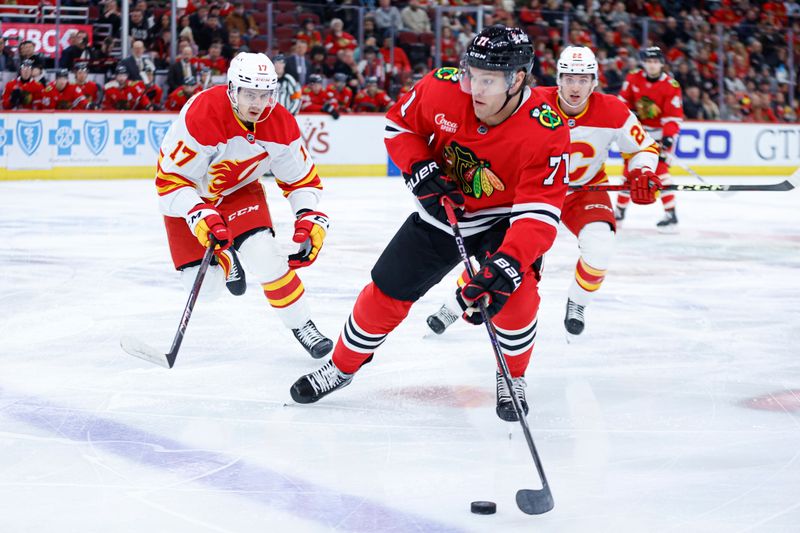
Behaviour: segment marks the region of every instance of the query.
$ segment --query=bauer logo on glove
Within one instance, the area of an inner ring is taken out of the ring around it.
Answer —
[[[295,223],[295,232],[293,237],[293,241],[301,244],[300,248],[298,252],[289,256],[289,267],[293,269],[305,267],[311,265],[316,259],[322,247],[329,225],[328,217],[324,213],[316,211],[304,211],[298,213],[298,217]]]

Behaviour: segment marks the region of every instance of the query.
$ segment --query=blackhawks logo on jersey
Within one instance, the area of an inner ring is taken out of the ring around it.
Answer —
[[[656,118],[661,115],[661,110],[657,104],[651,99],[645,96],[638,100],[635,105],[637,117],[641,120]]]
[[[551,106],[545,103],[531,110],[530,115],[533,118],[538,120],[539,124],[546,128],[553,130],[563,125],[563,119],[560,114],[553,110]]]
[[[460,69],[453,67],[441,67],[435,71],[433,75],[435,79],[442,81],[449,81],[456,84],[459,80],[459,75]]]
[[[463,193],[478,199],[483,195],[490,196],[496,191],[505,191],[505,186],[502,180],[490,169],[491,165],[489,161],[478,158],[472,150],[453,142],[444,148],[445,170],[446,174],[452,178],[456,179]]]

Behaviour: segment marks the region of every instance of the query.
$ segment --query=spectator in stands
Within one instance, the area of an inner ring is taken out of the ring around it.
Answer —
[[[169,67],[171,43],[171,32],[168,28],[161,31],[154,40],[150,48],[153,61],[157,69],[166,69]]]
[[[309,75],[313,72],[311,62],[306,55],[308,48],[307,42],[303,40],[296,40],[293,46],[293,53],[286,58],[286,72],[290,74],[303,87],[306,83]],[[322,61],[324,61],[325,53],[325,49],[320,46],[312,49],[312,58],[315,50],[319,53],[321,49],[322,57]]]
[[[465,21],[462,26],[462,30],[458,35],[459,55],[463,55],[463,54],[467,47],[472,41],[477,34],[475,32],[473,26],[469,21]]]
[[[47,110],[61,110],[86,109],[88,102],[86,98],[82,93],[82,89],[77,85],[69,83],[69,69],[58,69],[55,75],[55,80],[47,85],[42,94],[42,103],[41,108]]]
[[[330,23],[330,31],[325,40],[325,47],[328,54],[337,55],[339,50],[344,49],[354,50],[357,46],[357,42],[354,36],[344,31],[343,21],[335,17]]]
[[[89,70],[89,66],[86,61],[81,63],[76,63],[74,68],[75,78],[75,83],[81,90],[87,101],[87,109],[91,110],[100,108],[102,97],[102,92],[100,86],[95,82],[88,79]]]
[[[149,67],[152,71],[156,70],[153,62],[145,51],[145,42],[138,40],[133,42],[131,49],[131,55],[119,62],[126,67],[128,75],[128,79],[132,81],[138,81],[143,80],[141,72]]]
[[[117,0],[101,0],[100,4],[103,6],[103,11],[101,16],[96,21],[97,24],[108,24],[111,28],[111,35],[119,35],[122,21],[119,6]]]
[[[380,50],[384,63],[387,74],[393,76],[399,76],[401,83],[410,77],[411,69],[411,65],[408,57],[403,49],[394,45],[394,41],[390,35],[383,39],[383,46]]]
[[[303,88],[303,92],[301,108],[301,112],[307,113],[316,112],[321,112],[330,114],[335,119],[339,119],[338,104],[334,94],[323,87],[323,77],[317,74],[312,74],[309,78],[309,84]]]
[[[441,65],[455,67],[459,66],[460,60],[460,55],[458,49],[458,44],[451,27],[447,26],[443,26],[441,29],[440,53]],[[432,47],[431,54],[433,57],[435,49],[435,43]]]
[[[190,46],[184,46],[181,50],[180,58],[170,67],[167,78],[168,93],[170,94],[180,87],[184,85],[186,79],[190,78],[196,78],[198,73],[194,54]]]
[[[382,33],[382,37],[392,37],[403,29],[403,24],[401,14],[397,7],[391,5],[391,0],[379,0],[379,6],[373,13],[377,30]]]
[[[41,104],[42,93],[44,89],[43,85],[32,77],[34,64],[32,59],[26,59],[22,63],[19,69],[18,77],[8,82],[5,86],[3,94],[3,109],[10,110],[36,110],[40,108]]]
[[[15,72],[15,64],[13,52],[6,45],[6,40],[4,37],[0,37],[0,73],[5,72]]]
[[[323,45],[321,33],[317,29],[314,19],[308,18],[304,20],[301,28],[296,35],[296,39],[305,41],[309,50],[314,47]]]
[[[741,99],[732,93],[727,93],[724,98],[724,103],[720,111],[720,119],[724,121],[733,121],[738,122],[743,120],[743,116],[741,110]]]
[[[207,22],[209,14],[209,5],[202,4],[197,6],[196,9],[189,17],[189,25],[192,29],[192,30],[197,41],[197,35],[200,30]]]
[[[689,86],[684,89],[683,105],[685,118],[689,120],[702,120],[705,118],[701,98],[701,92],[699,87],[695,86]]]
[[[166,105],[166,109],[170,111],[179,111],[193,95],[201,91],[202,87],[194,76],[190,76],[184,81],[186,82],[170,93]]]
[[[155,69],[153,64],[151,63],[145,65],[144,70],[141,72],[142,80],[145,86],[145,93],[152,105],[154,110],[159,110],[163,109],[162,103],[163,99],[163,90],[156,81]]]
[[[716,102],[715,103],[708,92],[703,92],[702,97],[703,114],[706,120],[720,120],[720,110]]]
[[[144,13],[137,9],[130,11],[129,22],[129,34],[132,41],[141,41],[148,45],[152,42],[152,37],[150,31],[150,27],[144,17]]]
[[[117,58],[113,55],[114,37],[108,36],[96,45],[92,53],[92,58],[89,63],[90,72],[100,74],[108,75],[113,72],[117,62]]]
[[[378,86],[378,79],[374,77],[367,78],[365,88],[358,92],[355,97],[354,108],[356,112],[386,112],[390,106],[394,103],[390,97],[382,90]]]
[[[751,96],[751,110],[744,120],[746,122],[777,122],[777,118],[770,107],[766,98],[762,95],[758,93],[753,93]]]
[[[293,115],[295,115],[299,112],[302,98],[302,86],[289,74],[285,71],[286,59],[284,55],[280,54],[275,56],[272,60],[278,79],[277,101]]]
[[[76,61],[87,61],[91,58],[91,54],[88,48],[88,35],[85,31],[81,30],[71,34],[69,38],[70,45],[62,52],[59,61],[59,67],[62,68],[72,69]]]
[[[207,55],[200,58],[197,63],[201,65],[205,65],[209,67],[212,76],[215,76],[227,73],[228,67],[228,61],[222,55],[222,44],[220,41],[216,41],[211,44]]]
[[[346,73],[335,73],[333,77],[333,83],[326,88],[329,92],[333,93],[337,101],[339,112],[346,113],[352,112],[352,106],[354,93],[352,89],[346,85],[348,80]]]
[[[42,70],[45,68],[44,61],[40,54],[35,52],[35,44],[29,40],[24,40],[18,44],[17,50],[18,56],[17,61],[17,65],[21,66],[26,60],[32,61],[32,67]]]
[[[615,60],[607,60],[603,68],[603,74],[605,78],[604,92],[611,94],[618,94],[624,82],[624,78],[619,71],[617,63]]]
[[[254,17],[250,12],[246,12],[243,0],[238,0],[233,3],[232,12],[225,17],[225,27],[229,33],[235,30],[247,40],[258,35],[259,31],[258,25]]]
[[[214,7],[207,18],[205,23],[199,30],[194,32],[195,39],[200,51],[207,51],[215,40],[219,40],[222,42],[226,42],[228,38],[227,31],[221,23],[219,17],[212,13],[219,10]]]
[[[228,42],[223,48],[223,56],[230,61],[241,52],[249,52],[249,47],[245,44],[240,31],[236,29],[229,30]]]
[[[357,70],[359,74],[359,79],[366,79],[372,77],[376,78],[380,86],[385,86],[385,71],[382,56],[378,54],[377,49],[371,46],[364,47],[363,59],[357,63]]]
[[[192,50],[193,53],[196,57],[199,53],[199,48],[194,39],[193,32],[190,28],[184,28],[179,35],[178,49],[181,50],[185,46],[189,46]]]
[[[382,33],[378,31],[376,26],[374,17],[372,15],[368,15],[364,17],[363,26],[363,37],[365,42],[368,39],[373,39],[376,44],[378,40],[382,35]]]
[[[406,30],[418,33],[431,32],[431,24],[426,10],[421,7],[419,0],[410,0],[408,4],[401,12],[401,16],[403,28]]]
[[[310,53],[309,74],[318,74],[326,78],[332,77],[334,71],[331,65],[328,64],[327,60],[328,56],[324,47],[315,47]]]
[[[332,72],[326,72],[325,77],[330,79],[333,75],[333,74],[338,72],[346,74],[348,78],[357,80],[359,86],[363,85],[365,80],[360,71],[354,57],[354,49],[344,48],[339,50],[336,61],[333,66]]]

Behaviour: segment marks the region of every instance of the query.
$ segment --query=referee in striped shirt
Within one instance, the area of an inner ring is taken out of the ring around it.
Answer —
[[[286,108],[292,115],[296,115],[300,109],[301,103],[302,89],[299,83],[289,74],[285,72],[285,55],[279,54],[272,59],[278,78],[278,102]]]

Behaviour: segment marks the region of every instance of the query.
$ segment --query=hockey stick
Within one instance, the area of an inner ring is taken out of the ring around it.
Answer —
[[[783,182],[763,185],[759,184],[748,184],[744,185],[732,184],[676,184],[663,186],[660,190],[669,191],[698,192],[744,191],[789,191],[795,188],[795,184],[790,180],[784,180]],[[622,184],[618,185],[606,184],[598,185],[570,185],[570,189],[576,191],[626,191],[630,189],[629,185]]]
[[[187,326],[205,276],[214,254],[214,250],[217,242],[214,237],[210,236],[210,243],[205,252],[200,264],[199,269],[192,287],[170,350],[166,354],[142,342],[135,338],[126,336],[121,339],[120,344],[123,350],[131,355],[167,368],[172,368],[183,340]]]
[[[509,368],[501,351],[495,328],[490,319],[483,301],[479,300],[478,305],[482,318],[488,332],[497,362],[500,366],[502,374],[510,393],[515,411],[517,415],[542,484],[542,489],[521,489],[517,491],[516,496],[517,505],[524,513],[535,515],[546,513],[554,508],[554,501],[537,451],[530,432],[529,426],[519,399],[514,390]],[[444,198],[442,203],[447,214],[448,221],[452,229],[460,255],[470,277],[474,277],[475,273],[466,250],[463,238],[459,228],[457,219],[452,206],[448,199]]]

